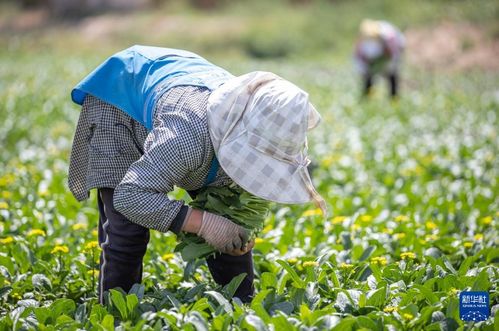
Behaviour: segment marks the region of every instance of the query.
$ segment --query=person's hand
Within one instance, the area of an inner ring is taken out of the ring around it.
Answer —
[[[209,244],[221,252],[233,255],[242,255],[248,251],[249,243],[248,244],[249,236],[249,231],[243,227],[238,225],[224,217],[204,211],[202,217],[202,221],[197,235],[201,237]]]
[[[236,249],[226,253],[233,256],[239,256],[243,255],[247,253],[253,248],[255,244],[254,240],[250,240],[242,249]]]

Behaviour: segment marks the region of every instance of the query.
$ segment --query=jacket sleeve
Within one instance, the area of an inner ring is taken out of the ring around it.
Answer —
[[[173,223],[182,222],[188,210],[183,201],[171,200],[168,195],[179,181],[187,176],[201,164],[204,155],[202,149],[203,144],[199,141],[199,137],[189,125],[181,122],[171,127],[160,126],[153,129],[147,137],[144,147],[144,155],[129,168],[124,178],[114,191],[114,207],[131,221],[144,227],[164,232],[168,231]]]

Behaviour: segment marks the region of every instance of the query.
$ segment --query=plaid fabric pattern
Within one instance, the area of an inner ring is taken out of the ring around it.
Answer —
[[[131,221],[145,227],[165,232],[184,204],[183,201],[170,200],[167,194],[173,190],[174,185],[189,190],[195,190],[201,188],[209,171],[214,152],[208,131],[206,115],[207,102],[210,92],[205,88],[190,86],[179,86],[171,89],[162,96],[155,107],[153,130],[149,132],[140,124],[118,109],[89,95],[85,100],[75,134],[70,162],[69,180],[70,188],[77,199],[82,200],[88,197],[88,191],[93,188],[116,187],[114,198],[115,208]],[[214,181],[211,185],[220,186],[228,184],[232,181],[220,168]]]
[[[114,188],[121,181],[130,165],[141,157],[143,145],[148,133],[145,127],[117,108],[88,94],[84,101],[76,129],[70,159],[68,181],[69,187],[74,196],[80,201],[88,198],[88,191],[93,188]]]
[[[278,200],[284,203],[299,203],[311,201],[310,195],[300,174],[301,171],[307,171],[305,164],[301,167],[291,163],[283,162],[267,162],[263,160],[268,155],[256,150],[243,145],[250,143],[240,139],[221,146],[219,153],[223,156],[218,160],[224,163],[224,168],[235,178],[240,180],[239,185],[250,192],[258,192],[260,196],[270,200]],[[246,167],[240,167],[240,160],[249,165]],[[230,154],[230,158],[225,156]]]
[[[325,210],[324,202],[313,186],[307,168],[309,161],[306,154],[306,131],[316,126],[321,117],[309,102],[307,94],[291,83],[273,74],[264,72],[255,72],[237,78],[224,84],[210,96],[208,104],[208,125],[219,163],[237,184],[253,194],[265,199],[282,203],[302,203],[314,200]]]

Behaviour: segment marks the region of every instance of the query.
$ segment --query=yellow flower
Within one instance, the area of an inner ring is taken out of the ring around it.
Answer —
[[[18,300],[22,299],[22,296],[18,293],[11,293],[10,295],[13,299]]]
[[[99,270],[97,269],[91,269],[87,271],[87,274],[91,276],[94,276],[95,277],[99,275]]]
[[[265,233],[263,234],[267,233],[272,230],[272,225],[269,224],[267,225],[263,228],[262,233]]]
[[[69,252],[69,248],[67,246],[63,245],[57,245],[52,249],[51,254],[59,253],[63,253],[65,254]]]
[[[98,236],[98,231],[94,229],[95,230],[92,230],[91,234],[93,234],[91,235],[95,237]]]
[[[430,230],[433,230],[437,228],[438,227],[436,223],[435,225],[435,223],[431,221],[427,221],[425,224],[426,228]]]
[[[398,240],[402,239],[406,237],[406,234],[404,233],[395,233],[393,236],[394,238]]]
[[[431,234],[426,236],[425,237],[425,241],[433,241],[438,240],[439,237],[437,235]]]
[[[401,316],[406,320],[411,320],[415,317],[411,314],[409,313],[405,313]]]
[[[163,255],[162,258],[163,260],[168,262],[169,261],[174,258],[175,254],[173,253],[167,253]]]
[[[288,261],[287,262],[290,264],[294,264],[298,262],[298,259],[296,258],[290,258],[286,260]]]
[[[383,266],[387,265],[388,261],[387,261],[386,257],[381,256],[379,257],[375,257],[371,258],[371,263],[373,263],[378,264]]]
[[[255,244],[259,244],[264,242],[266,241],[262,238],[257,237],[257,238],[254,239],[255,243]]]
[[[398,311],[399,308],[394,306],[386,306],[383,310],[384,312],[389,313]]]
[[[86,228],[88,226],[85,224],[81,223],[77,223],[72,225],[72,230],[75,231],[81,230]]]
[[[361,228],[360,225],[357,224],[353,224],[351,228],[352,228],[353,231],[359,230]]]
[[[306,261],[304,262],[303,263],[303,267],[318,267],[319,265],[319,263],[315,261]]]
[[[96,241],[91,241],[87,243],[84,247],[84,251],[90,251],[94,249],[99,247],[99,243]]]
[[[2,177],[0,177],[0,187],[5,186],[7,186],[15,182],[15,175],[11,173],[7,174]]]
[[[475,235],[474,238],[475,241],[481,241],[483,238],[483,234],[478,233],[478,234]]]
[[[401,175],[406,176],[404,177],[414,176],[418,176],[423,174],[424,172],[424,168],[419,165],[414,166],[416,167],[407,168],[400,171]]]
[[[14,241],[13,237],[9,236],[8,237],[1,239],[0,240],[0,244],[4,244],[5,245],[13,243]]]
[[[381,231],[384,233],[388,234],[392,234],[394,230],[390,228],[385,228]]]
[[[347,217],[345,216],[337,216],[333,217],[331,221],[332,223],[332,224],[336,225],[341,224],[345,221]]]
[[[27,237],[38,236],[42,236],[42,237],[46,236],[46,234],[44,230],[40,229],[32,229],[27,233]]]
[[[451,288],[449,291],[449,294],[453,296],[458,296],[456,295],[460,292],[459,290],[455,288]]]
[[[359,217],[359,221],[364,224],[370,224],[373,219],[374,218],[370,215],[366,215],[368,214],[364,215],[363,215]]]
[[[202,275],[198,273],[197,272],[194,276],[194,277],[197,281],[201,282],[203,279]]]
[[[364,155],[360,152],[358,152],[353,155],[354,157],[357,161],[361,161],[364,160]]]
[[[485,225],[489,225],[491,224],[493,220],[492,216],[486,216],[481,219],[481,223],[483,223]]]
[[[334,155],[330,155],[323,159],[321,162],[322,167],[327,168],[328,168],[335,162],[339,159],[339,157]]]
[[[318,209],[306,210],[307,211],[303,212],[302,217],[306,217],[322,215],[322,212],[320,208],[316,208]]]
[[[38,191],[38,195],[41,197],[46,197],[50,194],[49,193],[48,189],[42,189]]]
[[[415,259],[416,257],[415,253],[411,252],[405,252],[400,254],[400,257],[405,260],[406,259]]]
[[[12,192],[8,191],[2,191],[2,198],[6,199],[10,199],[12,196]]]
[[[340,269],[349,270],[347,269],[352,269],[354,266],[352,264],[344,263],[344,262],[340,264],[339,267]]]
[[[3,201],[0,201],[0,209],[8,209],[9,206],[7,202]]]
[[[464,242],[463,245],[465,248],[469,248],[473,247],[473,243],[471,242]]]
[[[7,286],[11,285],[11,282],[9,280],[5,279],[4,278],[3,285]]]
[[[405,215],[399,215],[394,218],[394,220],[397,222],[405,222],[409,221],[409,217]]]
[[[419,158],[420,162],[424,165],[428,165],[432,163],[435,158],[435,156],[433,155],[426,155]]]

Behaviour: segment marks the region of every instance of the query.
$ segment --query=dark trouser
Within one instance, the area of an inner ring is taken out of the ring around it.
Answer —
[[[364,89],[363,94],[367,96],[368,95],[370,94],[372,88],[373,82],[373,76],[370,74],[366,74],[364,77]]]
[[[388,79],[390,87],[390,94],[392,98],[397,96],[398,92],[398,75],[395,73],[388,75]]]
[[[238,297],[243,302],[250,302],[254,292],[253,282],[254,278],[252,252],[250,251],[242,256],[233,256],[226,254],[219,253],[214,257],[208,257],[206,260],[211,274],[216,283],[222,285],[228,284],[232,279],[242,273],[246,273],[247,275],[242,282],[236,291],[234,296]]]
[[[121,287],[124,291],[128,292],[134,283],[140,283],[142,279],[142,263],[149,239],[149,230],[127,220],[124,216],[114,209],[113,200],[114,189],[102,188],[98,190],[98,205],[100,214],[98,235],[99,243],[102,249],[100,260],[99,295],[99,301],[103,303],[103,292],[116,287]],[[254,292],[253,283],[254,277],[251,251],[242,256],[232,256],[225,254],[220,254],[206,260],[214,281],[221,285],[226,285],[236,276],[242,273],[247,273],[247,276],[234,294],[244,302],[250,301]]]
[[[392,98],[397,96],[398,94],[398,75],[395,73],[391,73],[393,74],[388,74],[386,77],[389,85],[390,91],[390,95]],[[370,92],[373,85],[373,75],[371,74],[366,74],[364,77],[364,89],[363,94],[368,96]]]

